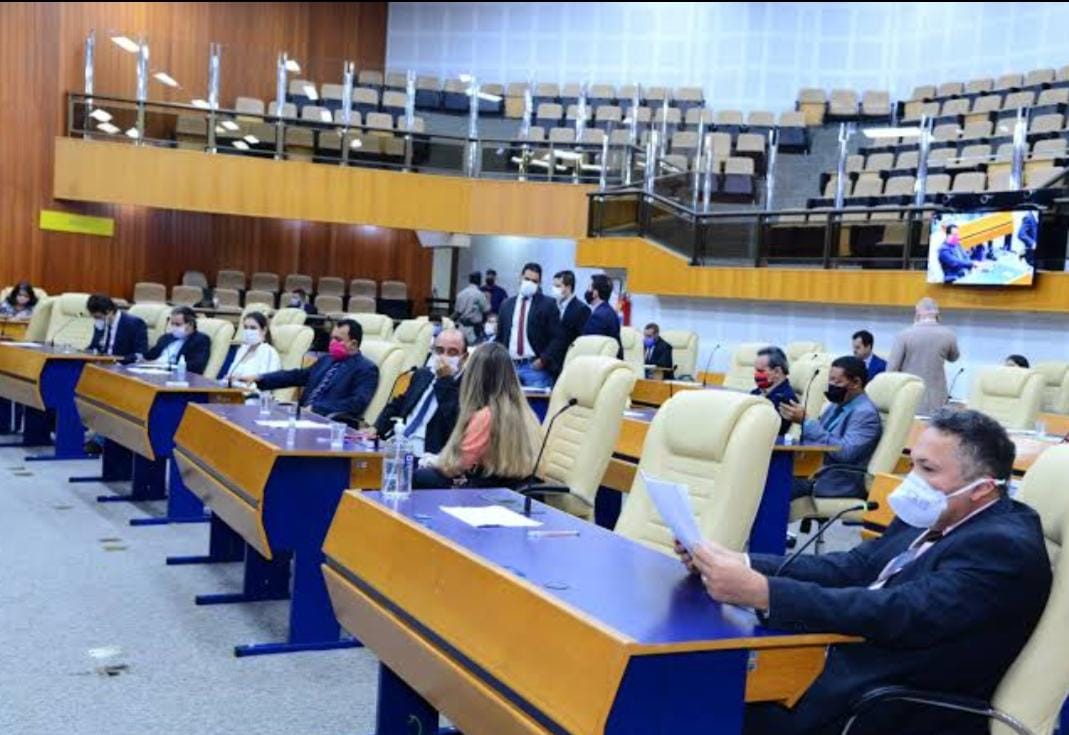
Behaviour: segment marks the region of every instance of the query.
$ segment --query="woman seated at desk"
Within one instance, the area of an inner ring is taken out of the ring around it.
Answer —
[[[498,343],[487,343],[474,350],[464,367],[460,389],[460,409],[456,426],[439,455],[424,455],[413,479],[414,488],[446,488],[456,485],[483,487],[510,486],[527,478],[532,471],[540,439],[540,426],[523,393],[507,349]]]
[[[31,284],[26,280],[15,285],[8,294],[0,303],[0,317],[11,319],[30,319],[37,302],[37,297]]]
[[[242,344],[238,349],[224,377],[231,386],[248,389],[256,376],[281,370],[280,356],[272,344],[266,317],[261,312],[251,311],[244,317],[242,325]]]

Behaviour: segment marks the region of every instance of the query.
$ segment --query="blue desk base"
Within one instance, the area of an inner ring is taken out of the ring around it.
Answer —
[[[44,446],[55,443],[54,454],[28,456],[25,461],[44,461],[91,458],[84,452],[85,432],[74,401],[75,389],[84,365],[81,361],[67,360],[53,360],[46,363],[40,379],[40,390],[47,412],[26,407],[23,446]],[[54,419],[54,442],[50,438],[50,419]]]
[[[763,494],[755,516],[750,536],[748,550],[755,553],[782,555],[786,550],[787,527],[789,520],[794,456],[793,452],[778,452],[772,451]]]
[[[220,519],[213,514],[210,518],[210,528],[209,551],[208,555],[183,556],[173,556],[166,559],[166,565],[181,565],[240,562],[245,559],[246,545],[241,536],[235,532]]]
[[[209,521],[209,516],[203,504],[185,485],[175,462],[171,460],[169,464],[167,495],[167,507],[165,515],[161,517],[147,517],[131,519],[130,526],[138,526],[163,525],[174,523],[203,523]]]
[[[132,480],[133,470],[133,452],[114,441],[104,440],[101,456],[101,474],[97,476],[77,476],[68,478],[68,482],[75,483],[104,482],[126,482]]]

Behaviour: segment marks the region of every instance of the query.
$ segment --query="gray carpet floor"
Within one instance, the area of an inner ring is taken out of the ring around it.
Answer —
[[[4,735],[245,735],[364,735],[373,729],[377,660],[365,649],[235,658],[231,651],[235,644],[284,640],[289,603],[277,602],[200,607],[193,604],[195,594],[240,590],[241,564],[168,567],[163,562],[168,555],[206,553],[208,525],[129,527],[128,519],[163,509],[157,504],[97,503],[94,498],[107,490],[102,484],[67,484],[68,476],[94,474],[100,463],[88,461],[25,463],[22,449],[0,448],[0,731]]]

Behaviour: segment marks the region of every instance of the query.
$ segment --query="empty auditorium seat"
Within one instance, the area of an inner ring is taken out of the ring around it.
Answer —
[[[956,140],[961,132],[961,128],[955,123],[949,123],[936,126],[931,133],[934,140],[944,141],[949,140]]]
[[[235,98],[234,109],[238,120],[258,121],[263,119],[265,111],[265,106],[263,100],[257,98],[242,96]]]
[[[287,89],[289,100],[299,106],[302,106],[318,100],[319,96],[315,83],[313,81],[304,79],[294,79],[289,81]]]
[[[543,102],[538,104],[536,111],[535,121],[540,125],[547,127],[552,127],[560,122],[563,116],[563,108],[559,103]]]
[[[380,99],[379,91],[375,89],[363,87],[353,89],[353,107],[362,114],[377,111]]]
[[[962,131],[961,138],[981,138],[990,136],[992,134],[993,126],[991,121],[987,120],[982,120],[976,121],[975,120],[966,123]]]
[[[376,301],[374,297],[360,294],[349,296],[346,309],[349,313],[376,313]]]
[[[864,171],[881,171],[893,168],[894,164],[894,154],[889,152],[871,153],[865,160]]]
[[[381,103],[382,112],[391,117],[400,114],[404,114],[407,103],[407,97],[405,93],[393,90],[387,90],[383,92]],[[367,115],[370,117],[371,113]]]
[[[296,119],[298,116],[297,106],[291,102],[285,102],[280,110],[277,105],[276,101],[272,100],[268,106],[268,117],[279,117],[291,119]]]
[[[793,152],[799,152],[807,150],[809,145],[808,134],[805,128],[805,120],[804,113],[793,111],[786,111],[779,114],[778,123],[780,146],[784,151]]]
[[[336,277],[324,276],[319,278],[316,289],[316,293],[320,295],[344,296],[345,292],[345,283],[343,279]]]
[[[273,309],[275,305],[275,292],[256,289],[251,289],[245,293],[245,305],[246,309],[253,304],[262,304]]]
[[[387,341],[391,340],[393,332],[393,322],[391,318],[383,314],[359,312],[361,313],[347,313],[344,317],[353,319],[359,323],[364,330],[364,340],[378,340]]]
[[[675,105],[681,109],[686,110],[695,107],[700,107],[704,106],[704,94],[701,87],[678,87],[673,96]]]
[[[202,272],[189,270],[183,273],[182,280],[182,285],[195,286],[202,288],[207,288],[209,284],[206,277]]]
[[[1031,168],[1026,168],[1024,178],[1024,183],[1027,188],[1034,189],[1043,186],[1053,177],[1065,169],[1057,168],[1053,167]]]
[[[941,173],[930,175],[926,178],[925,194],[934,194],[945,193],[950,190],[950,186],[951,178],[949,174]]]
[[[417,75],[415,82],[415,106],[420,109],[437,109],[441,104],[441,83],[438,77],[429,75]]]
[[[285,147],[286,157],[291,160],[306,161],[313,161],[315,150],[315,135],[312,129],[292,126],[285,129]]]
[[[591,84],[588,90],[588,103],[595,106],[604,105],[614,105],[616,98],[616,90],[614,86],[610,84]]]
[[[974,95],[989,92],[992,90],[994,82],[993,78],[981,78],[968,81],[965,86],[964,90],[965,94]]]
[[[404,281],[388,280],[384,280],[381,285],[381,298],[385,300],[405,300],[408,298],[407,291],[407,285]]]
[[[360,70],[357,75],[357,84],[362,86],[377,87],[381,87],[384,82],[384,77],[382,72],[377,70]]]
[[[571,127],[555,127],[549,130],[548,140],[552,143],[571,143],[575,142],[575,129]]]
[[[342,84],[329,83],[325,83],[321,85],[320,94],[320,101],[322,105],[333,111],[337,110],[341,107],[343,102],[344,88]]]
[[[1053,82],[1055,77],[1055,70],[1052,68],[1042,68],[1029,71],[1026,75],[1024,81],[1023,86],[1036,86]]]
[[[1033,118],[1029,124],[1029,132],[1034,134],[1045,133],[1057,133],[1061,131],[1063,127],[1063,116],[1058,113],[1052,113],[1037,116]]]
[[[961,81],[952,81],[950,82],[944,82],[938,85],[935,96],[940,97],[948,97],[962,94],[964,85]]]
[[[610,126],[620,126],[622,119],[622,111],[620,107],[612,105],[599,105],[595,111],[595,124],[606,129]]]
[[[1050,159],[1066,157],[1067,147],[1067,141],[1063,138],[1051,138],[1037,141],[1033,146],[1031,155],[1031,159]]]
[[[940,103],[936,101],[925,102],[921,101],[912,101],[905,104],[902,119],[903,122],[919,121],[922,117],[927,118],[934,118],[940,114]]]
[[[819,125],[823,123],[826,109],[827,101],[826,92],[822,89],[810,88],[800,89],[796,105],[799,112],[803,113],[807,125]]]
[[[948,162],[947,169],[976,168],[979,164],[987,162],[991,155],[991,146],[987,144],[973,144],[964,146],[957,158]]]
[[[252,274],[250,285],[250,289],[260,291],[265,291],[275,293],[279,292],[279,278],[277,274],[266,272],[256,272]]]
[[[713,125],[715,117],[713,111],[707,108],[692,107],[686,110],[684,117],[684,123],[688,128],[697,127],[700,122],[707,128]]]
[[[1002,108],[1002,96],[998,94],[978,96],[972,106],[972,113],[985,113],[996,112]]]
[[[831,92],[828,104],[828,117],[834,119],[852,119],[857,117],[858,113],[858,99],[857,94],[854,90],[848,89],[836,89]]]
[[[1041,91],[1032,112],[1033,115],[1054,112],[1061,112],[1063,108],[1057,107],[1060,105],[1065,106],[1069,106],[1069,88],[1063,87],[1047,89]]]
[[[193,286],[175,285],[171,291],[171,303],[177,305],[182,305],[193,306],[199,303],[204,297],[204,293],[202,287]]]
[[[639,85],[630,84],[626,84],[619,87],[617,97],[620,106],[625,110],[632,106],[637,97],[640,106],[644,100]]]
[[[715,114],[714,123],[717,130],[727,132],[733,134],[737,134],[742,128],[744,124],[744,116],[742,112],[738,110],[721,110]]]
[[[954,177],[951,193],[972,193],[984,191],[986,186],[986,174],[982,172],[963,172],[958,174]]]
[[[890,116],[891,112],[891,103],[889,91],[880,91],[868,90],[863,93],[861,105],[861,116],[867,118],[885,118]]]
[[[666,121],[668,130],[670,132],[682,124],[682,113],[680,109],[673,107],[666,108],[662,107],[656,107],[654,112],[653,123],[659,130],[663,121]]]
[[[1006,95],[1002,104],[1002,109],[1015,111],[1022,108],[1029,108],[1035,103],[1035,93],[1032,91],[1018,91]]]
[[[246,279],[244,271],[236,270],[224,270],[217,271],[216,288],[228,288],[243,291],[246,287]]]
[[[905,170],[910,169],[916,169],[919,164],[919,151],[902,151],[897,157],[894,166],[895,169]]]
[[[313,292],[313,279],[310,275],[296,274],[288,274],[285,279],[283,290],[290,292],[297,290],[298,288],[303,290],[309,294]]]
[[[572,104],[576,104],[581,94],[582,88],[579,83],[567,83],[562,86],[559,97],[560,102],[564,107]]]
[[[759,161],[763,160],[765,153],[765,136],[755,133],[743,133],[738,135],[735,141],[735,151],[738,156],[749,156]]]
[[[504,107],[504,111],[505,117],[513,119],[519,119],[524,116],[526,95],[529,85],[527,82],[512,82],[507,85],[505,94]]]
[[[533,94],[535,106],[539,106],[544,103],[556,103],[560,95],[560,89],[559,85],[552,83],[536,83]],[[561,119],[559,115],[557,119]]]
[[[764,135],[775,127],[775,118],[774,113],[767,111],[750,111],[747,116],[746,125],[749,132],[756,133]]]
[[[737,195],[741,197],[752,198],[754,194],[754,162],[752,158],[729,157],[724,164],[724,176],[723,193],[729,195]]]
[[[344,311],[343,299],[340,295],[326,294],[317,294],[314,301],[314,305],[318,312],[326,315],[339,314]]]
[[[943,104],[939,114],[943,116],[961,115],[966,114],[970,111],[970,100],[966,98],[956,98],[947,100]]]
[[[993,89],[996,90],[1004,90],[1015,89],[1021,87],[1023,81],[1021,73],[1011,73],[1000,76],[995,82]]]
[[[167,301],[166,294],[166,287],[162,284],[151,282],[139,282],[135,284],[132,298],[135,303],[164,303]]]
[[[354,296],[364,296],[376,299],[378,292],[378,285],[376,281],[368,279],[356,278],[350,280],[348,290],[349,295]]]
[[[394,90],[404,90],[407,86],[407,72],[393,71],[388,70],[385,75],[384,83],[383,87]]]
[[[935,85],[919,85],[914,88],[910,97],[910,101],[920,100],[921,101],[929,99],[936,96],[936,89]]]
[[[328,124],[333,122],[333,116],[331,111],[328,107],[313,105],[305,105],[301,110],[300,119],[307,122],[326,123]]]

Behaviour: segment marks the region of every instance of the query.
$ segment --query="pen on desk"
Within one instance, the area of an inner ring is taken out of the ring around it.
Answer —
[[[579,536],[580,532],[577,530],[532,530],[527,533],[528,538],[550,538]]]

